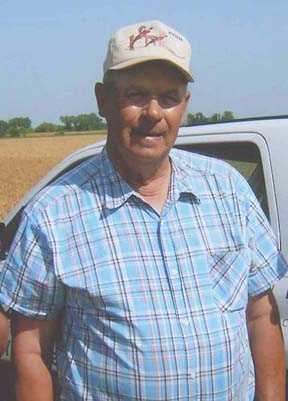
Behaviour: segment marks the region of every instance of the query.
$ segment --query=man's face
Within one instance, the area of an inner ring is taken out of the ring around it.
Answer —
[[[121,167],[128,163],[130,166],[139,163],[159,163],[168,158],[168,153],[175,142],[182,119],[185,112],[189,97],[186,84],[177,70],[165,62],[147,62],[113,75],[112,82],[112,90],[102,85],[96,87],[96,92],[100,114],[106,118],[108,127],[107,148],[109,155],[116,166]]]

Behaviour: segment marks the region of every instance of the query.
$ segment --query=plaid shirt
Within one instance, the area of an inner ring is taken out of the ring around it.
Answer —
[[[26,209],[19,229],[2,273],[0,300],[25,315],[39,319],[52,319],[62,310],[61,335],[57,343],[57,360],[63,401],[90,400],[112,401],[152,400],[244,401],[253,399],[254,391],[253,368],[249,349],[245,315],[248,297],[256,295],[268,289],[288,270],[265,218],[246,181],[233,169],[223,162],[177,150],[171,150],[172,172],[169,196],[160,216],[115,172],[104,149],[102,153],[86,161],[42,191]]]

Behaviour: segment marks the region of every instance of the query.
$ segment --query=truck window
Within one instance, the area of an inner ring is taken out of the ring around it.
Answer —
[[[220,143],[197,143],[177,146],[177,148],[221,159],[229,163],[239,171],[243,175],[250,185],[254,192],[264,212],[269,220],[270,220],[269,210],[262,163],[260,151],[255,143],[249,142],[230,142]]]

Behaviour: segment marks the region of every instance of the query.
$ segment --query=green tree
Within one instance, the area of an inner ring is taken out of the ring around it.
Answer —
[[[47,122],[43,122],[34,129],[34,131],[38,133],[39,132],[56,132],[58,130],[58,126],[55,124]]]
[[[77,116],[75,116],[74,125],[75,130],[80,131],[86,131],[90,129],[90,122],[87,114],[81,114]]]
[[[8,135],[14,138],[16,137],[20,137],[21,135],[21,128],[11,127],[9,127],[8,130]]]
[[[60,116],[60,120],[64,125],[63,129],[69,131],[73,131],[74,129],[74,123],[75,117],[73,116]]]
[[[224,121],[228,121],[233,120],[235,119],[232,111],[224,111],[221,117],[221,120]]]
[[[199,112],[195,114],[196,120],[197,121],[200,123],[208,121],[207,120],[207,119],[202,112]]]
[[[194,114],[190,113],[189,112],[186,116],[186,121],[187,125],[191,125],[195,124],[195,118]]]
[[[207,121],[207,119],[203,113],[201,112],[197,112],[196,114],[188,113],[186,117],[187,124],[190,125],[194,125],[203,123]]]
[[[91,113],[89,114],[81,114],[75,117],[75,121],[74,122],[75,126],[75,130],[84,131],[91,130],[95,130],[102,129],[106,127],[106,123],[103,123],[102,119],[98,117],[96,113]]]
[[[64,125],[64,129],[68,131],[83,131],[94,130],[105,129],[106,125],[100,117],[98,117],[96,113],[92,113],[88,114],[81,114],[77,116],[62,116],[61,115],[60,120]]]
[[[9,124],[5,121],[4,120],[0,120],[0,137],[2,137],[6,135],[9,127]]]
[[[9,127],[9,128],[20,129],[27,129],[31,128],[31,121],[29,117],[17,117],[13,118],[8,121]]]
[[[197,114],[188,113],[186,117],[186,118],[187,125],[194,125],[203,123],[207,122],[228,121],[233,120],[235,119],[232,111],[224,111],[223,114],[217,113],[211,114],[213,115],[207,118],[206,118],[204,114],[200,112],[196,113]]]
[[[219,113],[215,113],[210,117],[207,119],[212,122],[216,122],[221,120],[221,114]]]

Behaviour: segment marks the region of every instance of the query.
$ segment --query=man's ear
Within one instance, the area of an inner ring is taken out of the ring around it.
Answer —
[[[183,112],[181,123],[181,125],[184,125],[185,123],[185,116],[187,109],[188,104],[190,99],[190,93],[188,90],[185,95],[184,101],[185,103],[185,108]]]
[[[190,99],[190,93],[187,89],[185,96],[185,100],[186,106],[186,108],[188,104]]]
[[[95,85],[95,94],[98,106],[99,114],[100,116],[105,118],[105,107],[106,101],[105,103],[106,98],[105,93],[105,88],[103,84],[104,83],[97,82]]]

